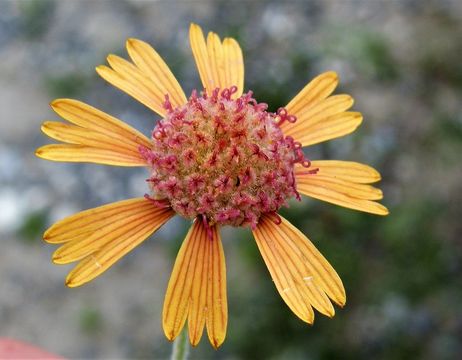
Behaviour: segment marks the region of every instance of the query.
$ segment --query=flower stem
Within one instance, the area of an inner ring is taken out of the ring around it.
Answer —
[[[185,360],[188,358],[189,352],[189,346],[187,332],[185,328],[174,341],[173,344],[173,348],[171,358],[171,360]]]

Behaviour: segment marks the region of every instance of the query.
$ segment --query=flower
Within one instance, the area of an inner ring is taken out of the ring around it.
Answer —
[[[292,311],[307,324],[315,321],[313,308],[330,317],[335,313],[332,301],[342,307],[346,300],[343,284],[334,269],[308,239],[277,212],[292,197],[299,199],[301,194],[353,209],[386,216],[388,210],[374,200],[382,199],[382,191],[368,184],[380,181],[380,174],[371,167],[355,162],[325,160],[309,162],[301,151],[303,147],[349,134],[363,121],[360,113],[347,111],[354,102],[349,95],[331,95],[339,80],[334,72],[323,73],[310,82],[284,107],[271,114],[266,105],[255,100],[251,91],[243,93],[244,67],[241,49],[235,39],[225,38],[223,42],[211,31],[205,39],[199,25],[190,24],[190,43],[204,89],[201,94],[194,90],[188,99],[171,71],[151,46],[139,40],[128,39],[127,48],[132,63],[114,55],[107,57],[110,66],[97,66],[97,72],[108,82],[129,94],[161,116],[149,138],[114,117],[76,100],[60,99],[51,102],[53,110],[70,123],[46,122],[41,126],[45,135],[65,143],[46,145],[36,150],[37,156],[53,161],[86,162],[119,166],[144,166],[148,168],[150,193],[142,197],[117,202],[77,213],[54,224],[44,234],[45,241],[61,245],[52,256],[57,265],[80,261],[65,279],[69,287],[79,286],[93,279],[142,242],[176,214],[194,221],[178,253],[167,289],[163,311],[163,329],[168,339],[173,340],[181,331],[187,320],[191,345],[198,345],[205,326],[211,343],[216,349],[224,341],[228,319],[225,261],[219,231],[220,225],[249,226],[279,293]]]

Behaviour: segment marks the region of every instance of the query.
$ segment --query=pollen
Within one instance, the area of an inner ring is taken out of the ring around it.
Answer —
[[[150,176],[148,180],[151,192],[148,198],[162,206],[170,206],[179,214],[189,219],[201,217],[204,222],[210,225],[248,226],[255,228],[261,215],[266,214],[273,214],[293,197],[299,198],[295,183],[294,164],[299,163],[308,168],[311,164],[304,156],[299,143],[289,136],[284,136],[279,126],[285,121],[295,122],[296,118],[281,107],[276,113],[267,111],[267,104],[256,102],[251,91],[233,100],[233,94],[238,90],[235,86],[222,90],[216,89],[209,95],[204,91],[200,94],[194,90],[185,105],[173,108],[167,95],[164,104],[167,115],[157,123],[152,133],[152,146],[139,148],[141,153],[150,166]]]

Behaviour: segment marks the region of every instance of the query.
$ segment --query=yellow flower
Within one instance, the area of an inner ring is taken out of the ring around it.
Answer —
[[[331,95],[338,83],[335,72],[325,72],[313,80],[283,108],[274,113],[268,112],[265,104],[257,103],[250,92],[243,94],[244,67],[241,49],[235,39],[227,38],[222,42],[216,34],[209,33],[206,41],[199,26],[192,24],[190,28],[190,43],[205,91],[201,95],[195,91],[187,98],[172,72],[153,48],[140,40],[128,39],[127,48],[132,63],[114,55],[107,56],[110,67],[100,65],[96,71],[106,80],[135,98],[161,116],[150,139],[121,121],[84,103],[69,99],[54,100],[51,105],[55,112],[70,123],[45,122],[41,128],[46,135],[64,143],[47,145],[36,150],[37,157],[55,161],[84,162],[121,166],[146,166],[149,170],[150,194],[80,212],[56,223],[45,232],[44,238],[48,243],[61,244],[52,257],[57,265],[80,261],[67,277],[66,284],[71,287],[79,286],[93,279],[146,239],[177,213],[194,221],[179,251],[167,289],[163,311],[163,328],[168,339],[173,340],[181,331],[187,320],[191,345],[198,345],[205,325],[211,344],[216,348],[224,342],[228,318],[225,261],[219,231],[220,225],[249,226],[278,291],[288,306],[299,318],[308,323],[315,321],[313,308],[330,317],[335,314],[331,300],[342,307],[346,300],[344,287],[336,271],[304,235],[276,212],[291,198],[301,194],[353,209],[386,216],[388,209],[374,201],[382,198],[382,191],[368,184],[380,181],[380,174],[371,167],[355,162],[325,160],[309,162],[300,148],[349,134],[363,121],[360,113],[347,111],[354,102],[349,95]]]

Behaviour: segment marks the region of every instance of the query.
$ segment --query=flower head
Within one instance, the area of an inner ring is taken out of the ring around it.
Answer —
[[[291,102],[274,113],[268,112],[266,104],[257,102],[250,91],[243,93],[244,71],[242,52],[236,40],[227,38],[222,42],[216,34],[210,32],[206,41],[199,26],[191,24],[190,42],[204,89],[201,93],[195,90],[188,99],[173,74],[154,49],[140,40],[128,39],[127,49],[133,63],[113,55],[108,56],[109,67],[100,65],[96,71],[106,80],[135,98],[161,116],[149,138],[112,116],[76,100],[60,99],[52,102],[52,109],[71,123],[45,122],[41,128],[47,135],[66,144],[45,145],[35,152],[39,157],[56,161],[85,162],[121,166],[146,166],[149,171],[149,192],[143,197],[117,202],[81,212],[59,221],[45,232],[44,240],[61,245],[52,256],[55,263],[80,262],[67,276],[66,284],[72,287],[82,285],[104,272],[119,259],[146,239],[175,214],[194,221],[179,251],[167,289],[163,312],[163,325],[166,336],[173,341],[188,320],[189,335],[192,345],[198,344],[205,326],[212,346],[217,347],[225,340],[227,321],[226,270],[219,229],[225,225],[250,227],[278,291],[291,310],[304,321],[313,323],[314,309],[330,317],[334,315],[332,301],[343,307],[346,300],[344,287],[337,273],[308,239],[276,212],[292,198],[299,199],[301,194],[357,210],[383,215],[388,213],[387,209],[375,201],[383,198],[380,190],[368,184],[380,180],[380,174],[369,166],[353,162],[325,160],[309,161],[304,155],[302,147],[349,134],[363,121],[360,113],[347,111],[354,103],[349,95],[331,95],[339,80],[334,72],[323,73],[310,82]]]
[[[174,109],[166,98],[165,107],[167,112],[164,118],[158,122],[153,132],[151,148],[140,148],[151,168],[151,175],[149,179],[152,195],[155,200],[165,201],[177,213],[189,219],[204,218],[210,226],[216,224],[239,226],[250,225],[254,230],[262,214],[275,212],[292,197],[297,195],[294,174],[294,163],[306,164],[301,148],[291,137],[285,137],[279,126],[283,110],[275,114],[267,112],[267,104],[257,103],[250,92],[235,99],[231,97],[237,90],[236,86],[224,89],[215,88],[210,96],[205,92],[200,96],[194,91],[187,103]]]

